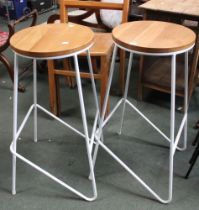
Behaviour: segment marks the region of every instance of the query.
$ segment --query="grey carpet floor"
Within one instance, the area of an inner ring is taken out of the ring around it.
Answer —
[[[65,210],[84,210],[108,210],[178,210],[199,209],[198,201],[199,193],[198,187],[199,183],[199,166],[197,162],[188,180],[183,179],[189,165],[188,162],[194,148],[191,144],[196,133],[193,127],[199,116],[198,108],[199,104],[199,91],[196,87],[189,107],[188,128],[188,149],[183,152],[176,152],[174,166],[174,179],[173,200],[169,205],[160,204],[148,192],[104,151],[100,148],[95,169],[98,193],[98,198],[93,202],[84,201],[29,166],[18,160],[17,165],[17,195],[11,195],[11,156],[9,148],[12,138],[12,111],[13,105],[12,84],[3,65],[0,64],[0,176],[0,210]],[[43,113],[39,111],[38,126],[38,143],[33,143],[33,125],[31,116],[20,137],[18,144],[18,151],[32,161],[38,164],[56,176],[89,195],[92,194],[90,183],[87,178],[89,173],[84,140]],[[168,165],[169,151],[167,142],[134,112],[127,107],[122,136],[117,134],[119,126],[120,110],[114,116],[104,130],[105,143],[110,148],[156,191],[162,196],[166,198],[168,193],[167,189],[168,183]],[[130,100],[165,132],[169,136],[169,96],[155,93],[148,94],[143,102],[136,101],[136,73],[132,75],[129,96]],[[61,88],[62,108],[61,118],[82,130],[77,90],[66,87],[63,79]],[[32,100],[32,70],[28,71],[19,81],[26,87],[26,93],[19,93],[19,123],[22,120]],[[49,110],[48,78],[47,72],[38,73],[38,102]],[[84,94],[87,111],[89,126],[91,126],[95,112],[90,83],[84,80]],[[119,97],[112,93],[111,98],[111,108],[119,98]],[[30,61],[21,58],[20,63],[21,68],[27,65]],[[176,117],[176,127],[178,127],[182,114],[177,112]],[[39,22],[45,21],[49,12],[39,16]],[[13,61],[13,53],[8,49],[6,53]],[[117,76],[116,74],[113,87],[117,88]],[[5,21],[0,22],[1,27],[6,28]]]

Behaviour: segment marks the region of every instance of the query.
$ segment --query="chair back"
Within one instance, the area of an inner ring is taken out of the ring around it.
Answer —
[[[18,24],[30,18],[31,18],[30,20],[30,24],[29,22],[27,26],[24,27],[31,27],[35,25],[36,25],[38,14],[37,10],[35,9],[33,10],[29,13],[28,13],[25,15],[16,20],[12,21],[10,21],[10,23],[8,25],[9,28],[12,32],[14,34],[16,29],[15,29],[17,24]]]
[[[4,31],[5,35],[7,33],[6,38],[7,39],[3,42],[4,43],[0,45],[0,52],[2,52],[8,48],[9,46],[9,42],[11,37],[15,32],[15,25],[18,24],[18,23],[23,21],[30,17],[32,17],[32,21],[30,25],[31,26],[35,25],[36,24],[37,16],[37,10],[33,10],[33,11],[29,13],[14,21],[10,21],[8,25],[9,32],[5,32]]]
[[[127,22],[128,18],[129,8],[130,4],[130,0],[124,0],[119,3],[119,1],[110,0],[95,0],[91,1],[79,0],[60,0],[60,18],[61,22],[65,23],[69,21],[95,28],[101,28],[106,30],[110,32],[111,28],[104,24],[102,20],[101,21],[100,10],[120,10],[122,13],[121,23]],[[76,9],[80,9],[85,11],[86,12],[77,16],[70,16],[69,11],[70,8]],[[97,23],[90,23],[85,20],[86,19],[94,13],[97,21]]]

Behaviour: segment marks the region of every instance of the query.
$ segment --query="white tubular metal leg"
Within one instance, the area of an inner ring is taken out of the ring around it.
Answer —
[[[95,82],[93,74],[92,62],[91,61],[90,52],[91,51],[87,50],[87,57],[89,69],[91,76],[91,80],[93,92],[94,96],[96,109],[99,110],[98,96],[97,95]],[[100,118],[101,117],[97,118],[100,119]]]
[[[169,188],[168,201],[170,202],[172,199],[173,180],[173,161],[174,155],[173,150],[174,150],[175,132],[175,101],[176,79],[176,55],[172,55],[171,70],[171,106],[170,123],[170,146],[169,163]]]
[[[182,150],[186,150],[187,146],[187,123],[188,107],[188,70],[189,72],[188,65],[188,52],[185,52],[185,66],[184,70],[185,68],[184,76],[185,74],[184,78],[185,76],[184,83],[184,115],[186,115],[186,119],[184,127],[184,144]]]
[[[87,57],[89,69],[91,76],[92,87],[95,100],[96,109],[99,110],[100,110],[99,105],[98,98],[96,90],[96,87],[93,74],[92,62],[91,61],[90,52],[91,51],[87,50]],[[95,113],[99,115],[95,117],[97,117],[98,125],[100,125],[100,113],[98,112],[99,113]],[[96,154],[94,153],[95,155],[93,157],[93,169],[95,164],[96,158]],[[95,142],[90,142],[91,144],[91,155],[92,153],[93,147],[93,143]],[[92,177],[91,172],[90,171],[89,178],[91,181]],[[95,132],[96,128],[97,127],[93,126],[93,132],[91,133]],[[101,139],[103,139],[103,131],[101,134]],[[94,133],[94,138],[91,137],[91,141],[93,139],[94,141],[95,135]],[[97,147],[98,148],[99,146],[97,142],[96,142],[97,144],[95,148]]]
[[[96,199],[97,195],[97,192],[95,179],[93,166],[91,146],[89,144],[89,139],[87,123],[86,114],[85,109],[83,96],[82,89],[81,80],[80,75],[78,62],[77,55],[74,55],[74,60],[76,75],[77,84],[79,97],[80,102],[80,106],[82,118],[84,131],[85,135],[85,139],[87,152],[88,159],[90,170],[91,179],[92,183],[93,192],[94,196],[93,196],[92,200]]]
[[[37,66],[36,59],[33,59],[33,95],[34,111],[34,142],[37,142]]]
[[[89,69],[89,71],[91,75],[91,80],[93,93],[95,102],[96,110],[98,110],[100,110],[99,105],[98,98],[96,90],[96,88],[93,71],[91,59],[90,55],[90,51],[88,49],[87,51],[87,57]],[[97,119],[98,123],[99,126],[100,122],[100,113],[97,111],[96,114]],[[93,130],[92,134],[94,134],[92,139],[92,137],[91,136],[91,140],[93,139],[94,141],[96,127],[94,126],[93,125]],[[93,142],[91,142],[91,151],[92,153],[93,143]],[[101,138],[103,138],[103,132],[101,135]]]
[[[113,75],[115,68],[114,70],[115,65],[115,61],[118,49],[118,46],[116,45],[114,45],[114,48],[112,57],[111,66],[109,74],[109,78],[107,86],[107,88],[104,101],[102,112],[101,119],[101,121],[102,123],[105,117],[106,110],[108,102],[109,94],[112,82]]]
[[[18,57],[16,53],[14,53],[14,84],[13,101],[13,149],[16,153],[17,147],[17,141],[16,137],[17,133],[17,121],[18,103]],[[16,156],[14,153],[12,156],[12,193],[13,195],[16,194]]]
[[[115,44],[114,48],[112,58],[110,70],[109,75],[109,79],[108,81],[106,93],[104,98],[104,102],[102,110],[101,119],[100,118],[99,128],[97,133],[97,137],[101,138],[102,131],[102,127],[106,111],[106,109],[108,101],[110,89],[112,81],[114,70],[115,64],[115,60],[117,53],[118,48]],[[98,152],[99,146],[99,144],[97,140],[93,155],[93,167],[95,167],[96,160]],[[90,176],[89,177],[90,179]]]
[[[123,105],[121,119],[121,124],[119,132],[120,136],[121,135],[123,126],[124,118],[125,109],[126,101],[128,93],[129,85],[130,76],[132,67],[133,57],[133,53],[131,52],[130,54],[128,67],[126,79],[125,89],[123,99]]]

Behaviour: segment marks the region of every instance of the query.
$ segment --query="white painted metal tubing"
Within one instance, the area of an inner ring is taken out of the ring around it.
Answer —
[[[147,190],[159,201],[160,201],[160,202],[165,204],[170,202],[172,200],[168,199],[165,200],[163,199],[148,185],[133,171],[117,156],[102,142],[98,139],[99,144],[110,156],[114,158],[116,162],[117,162],[131,175]]]
[[[17,121],[18,103],[18,57],[16,53],[14,53],[14,83],[13,100],[13,150],[16,154],[17,146],[16,136],[17,132]],[[12,159],[12,193],[13,195],[16,194],[16,156],[13,152]]]
[[[53,118],[58,121],[62,124],[64,125],[75,132],[76,133],[83,137],[84,138],[85,138],[85,134],[84,134],[67,123],[65,122],[61,119],[56,116],[47,110],[43,107],[38,104],[37,103],[37,107],[43,111],[47,114],[51,116]]]
[[[98,116],[97,119],[96,124],[95,124],[94,124],[92,132],[91,141],[90,143],[91,147],[91,153],[92,151],[94,141],[95,133],[97,124],[97,120],[99,125],[100,123],[100,110],[98,98],[96,90],[96,87],[94,78],[93,74],[94,76],[93,69],[90,55],[90,51],[88,48],[87,53],[87,58],[89,69],[91,76],[92,89],[93,91],[94,99],[97,112],[99,112],[99,114],[96,113],[96,116]],[[103,133],[102,131],[101,136],[103,139]],[[95,121],[93,122],[95,123]]]
[[[22,122],[16,134],[16,142],[17,140],[25,125],[25,124],[27,121],[34,107],[34,104],[31,106],[30,107]]]
[[[37,165],[30,161],[26,158],[14,151],[14,144],[16,140],[20,134],[27,120],[31,113],[34,108],[34,103],[29,109],[19,129],[18,130],[17,134],[15,138],[16,138],[11,144],[10,149],[13,155],[13,156],[17,157],[31,166],[37,170],[44,174],[58,183],[64,187],[68,189],[77,195],[88,201],[92,201],[95,200],[95,196],[94,196],[90,198],[86,196],[85,196],[81,193],[72,187],[65,183],[48,172]],[[39,108],[46,113],[51,115],[52,117],[56,117],[57,116],[52,116],[53,115],[52,114],[39,105],[37,103],[37,107]],[[16,190],[15,193],[13,194],[16,194]],[[86,135],[82,136],[85,137],[85,136]]]
[[[140,183],[141,183],[143,187],[147,189],[156,199],[163,203],[167,203],[171,202],[172,198],[173,180],[173,166],[174,146],[174,138],[175,132],[174,134],[175,122],[175,94],[176,66],[176,57],[174,54],[172,57],[171,84],[172,84],[171,97],[171,124],[170,139],[161,131],[146,117],[132,104],[127,100],[124,100],[136,111],[150,124],[162,135],[169,141],[170,141],[170,149],[169,168],[169,184],[168,199],[164,200],[156,193],[139,177],[122,161],[107,147],[99,140],[98,140],[100,145],[123,167]],[[186,113],[185,116],[182,121],[181,126],[182,127],[187,117]],[[176,141],[181,132],[182,128],[180,128],[179,132],[176,138]],[[177,145],[177,140],[176,142],[176,147]]]
[[[78,90],[78,92],[80,104],[81,113],[82,117],[83,127],[85,135],[85,140],[87,152],[88,159],[90,171],[90,173],[92,185],[94,196],[96,199],[97,197],[97,191],[95,177],[94,172],[94,168],[91,153],[89,145],[89,140],[88,131],[86,115],[85,109],[83,96],[82,89],[81,80],[80,75],[78,62],[77,55],[74,55],[74,62],[75,66],[76,78]]]
[[[90,146],[90,151],[92,155],[92,153],[93,147],[95,135],[97,126],[97,125],[97,121],[99,126],[100,124],[100,114],[101,116],[100,109],[98,99],[97,93],[96,91],[96,87],[93,74],[93,69],[90,55],[90,51],[88,49],[87,52],[87,58],[89,69],[91,75],[91,79],[93,92],[95,103],[96,108],[99,112],[98,117],[96,114],[97,118],[95,118],[95,122],[96,124],[94,124],[91,137]],[[87,177],[91,180],[92,179],[92,175],[90,171],[89,177]],[[103,133],[101,129],[101,137],[103,140]],[[99,145],[96,145],[96,149],[98,146]],[[95,163],[95,160],[94,161]]]
[[[88,134],[87,122],[83,98],[81,83],[80,77],[79,68],[77,57],[78,52],[71,54],[74,56],[76,76],[77,80],[78,90],[79,95],[82,118],[84,131],[85,134],[82,133],[62,120],[57,117],[41,106],[37,104],[37,86],[36,63],[36,58],[28,57],[33,59],[33,72],[34,70],[33,79],[33,105],[29,109],[27,113],[18,130],[17,129],[17,116],[18,94],[18,62],[17,53],[15,53],[14,64],[15,69],[14,74],[14,86],[13,107],[13,140],[10,146],[10,149],[13,157],[12,172],[12,194],[16,194],[16,158],[20,159],[37,170],[44,174],[56,182],[68,189],[72,192],[84,199],[88,201],[92,201],[96,199],[97,195],[97,191],[94,173],[93,168],[91,152],[91,148],[89,145],[90,140]],[[55,119],[81,136],[84,137],[86,145],[88,159],[90,170],[93,195],[94,196],[90,197],[86,196],[79,191],[64,182],[40,167],[21,155],[16,151],[17,145],[17,138],[20,134],[24,127],[32,111],[34,110],[34,138],[37,142],[37,110],[38,108]],[[94,127],[92,136],[94,140],[94,135],[97,126],[95,121],[94,123]],[[97,110],[95,118],[98,118],[99,110]],[[67,57],[70,55],[66,55],[63,57]],[[90,47],[84,49],[84,51]],[[22,56],[25,57],[27,56]],[[54,57],[57,58],[59,57]]]
[[[158,132],[169,142],[170,142],[170,139],[151,121],[142,113],[127,99],[126,98],[126,103],[132,108],[148,122],[154,129]],[[104,121],[103,120],[102,128],[108,123],[110,119],[119,107],[124,100],[124,98],[123,98],[119,100],[110,113]],[[175,154],[175,149],[181,150],[180,149],[177,145],[176,141],[178,141],[180,137],[180,135],[181,133],[186,120],[187,115],[185,115],[182,120],[178,133],[176,136],[175,143],[175,147],[174,152]],[[99,129],[97,129],[96,133],[96,137],[99,136]]]
[[[34,168],[42,173],[56,182],[69,190],[80,197],[86,200],[87,201],[92,201],[96,199],[96,196],[95,193],[93,197],[88,197],[83,194],[61,180],[57,178],[53,175],[47,171],[43,169],[39,166],[29,160],[18,153],[17,154],[14,150],[14,142],[12,142],[10,146],[10,150],[12,154],[21,160]]]
[[[165,200],[163,199],[153,190],[138,176],[122,161],[107,147],[97,138],[98,142],[99,140],[99,145],[103,147],[111,156],[135,178],[138,182],[142,184],[142,186],[146,189],[158,200],[163,203],[169,203],[172,199],[173,176],[173,153],[174,139],[174,135],[175,115],[175,81],[176,63],[176,55],[172,56],[172,71],[171,69],[172,75],[171,74],[172,82],[172,88],[171,93],[172,91],[171,102],[171,108],[173,112],[171,112],[171,137],[170,139],[146,117],[132,104],[126,99],[122,99],[125,100],[124,103],[126,102],[136,111],[150,124],[161,134],[169,141],[170,141],[170,151],[169,170],[169,182],[168,199]],[[173,128],[172,126],[173,124]]]
[[[177,134],[175,138],[173,151],[173,155],[174,155],[177,148],[177,146],[179,142],[183,129],[186,125],[187,118],[187,114],[185,114],[183,118],[180,126]]]
[[[90,54],[90,52],[91,51],[87,50],[87,58],[89,69],[91,76],[91,80],[93,93],[94,97],[95,105],[97,110],[100,110],[99,106],[98,97],[97,95],[95,82],[94,78],[93,74],[94,76],[92,65]],[[100,119],[100,115],[99,118],[97,119]]]
[[[56,116],[54,115],[50,112],[38,104],[35,106],[40,109],[46,113],[48,115],[49,115],[57,120],[65,126],[72,130],[76,133],[84,138],[85,138],[85,135],[73,127],[71,126],[67,123],[62,120]],[[25,124],[30,116],[32,111],[33,111],[34,107],[34,104],[32,104],[29,109],[24,118],[24,119],[21,124],[18,130],[16,135],[16,139],[18,139],[19,136],[25,125]],[[97,114],[95,118],[98,118]],[[95,124],[95,128],[96,128],[96,126]],[[96,122],[94,123],[97,124]],[[94,133],[93,136],[95,133],[94,131]],[[96,121],[98,120],[94,120]],[[99,112],[98,113],[99,115]]]
[[[133,57],[133,53],[131,52],[130,54],[128,67],[127,72],[126,81],[124,94],[123,99],[124,99],[123,101],[123,105],[121,117],[121,123],[119,131],[119,134],[121,134],[123,126],[124,118],[125,109],[126,101],[128,93],[129,85],[130,76],[132,67]]]
[[[154,123],[150,120],[137,108],[136,108],[127,98],[126,103],[131,107],[144,119],[158,132],[168,141],[170,142],[169,136],[168,138]]]
[[[96,130],[97,130],[97,125],[100,113],[99,112],[98,110],[95,116],[94,123],[91,136],[89,143],[90,147],[90,152],[92,153],[94,143]]]
[[[103,119],[104,121],[107,106],[109,95],[111,85],[114,71],[115,69],[114,70],[115,64],[115,60],[118,49],[118,48],[115,44],[114,48],[112,58],[110,70],[109,74],[109,78],[107,86],[106,94],[105,95],[103,107],[102,111],[101,120],[103,123]]]
[[[37,105],[36,107],[37,101],[37,74],[36,59],[33,59],[33,95],[34,111],[34,142],[37,142]]]
[[[162,135],[165,139],[166,140],[169,142],[171,141],[170,138],[165,135],[154,123],[150,120],[137,108],[127,99],[126,102],[129,106],[133,108],[138,114],[150,124],[158,133]],[[176,144],[176,149],[180,151],[181,150],[180,147],[179,148]],[[183,123],[182,121],[181,124]]]
[[[124,98],[120,99],[110,113],[104,120],[102,126],[102,128],[107,124],[110,119],[119,107],[123,101],[123,99]]]
[[[122,99],[120,99],[114,107],[109,114],[105,119],[103,122],[102,126],[101,124],[102,128],[107,124],[105,123],[108,123],[111,118],[116,111],[119,107],[123,101],[123,97]],[[98,137],[100,136],[100,130],[99,127],[96,131],[96,132],[95,136]]]
[[[172,55],[171,60],[171,102],[170,123],[170,144],[169,161],[169,189],[168,196],[169,200],[172,200],[173,188],[173,159],[174,157],[173,152],[174,148],[175,134],[175,100],[176,94],[175,96],[176,90],[176,55]]]
[[[121,103],[120,102],[127,103],[132,108],[144,119],[158,132],[168,141],[170,142],[169,151],[169,170],[168,183],[169,181],[168,188],[168,194],[167,199],[163,199],[148,185],[132,170],[117,156],[100,140],[100,133],[98,129],[96,132],[96,139],[99,145],[117,161],[122,167],[140,183],[146,189],[159,201],[162,203],[167,203],[171,202],[172,198],[173,188],[173,173],[174,155],[176,148],[178,149],[177,145],[183,128],[186,123],[187,119],[187,114],[186,112],[181,122],[180,129],[179,127],[178,133],[175,140],[175,108],[176,86],[176,55],[183,53],[187,51],[193,47],[193,46],[188,49],[176,52],[164,53],[146,53],[138,52],[128,49],[123,48],[115,43],[115,50],[117,46],[132,53],[135,53],[145,55],[162,56],[166,56],[171,55],[171,101],[170,124],[170,138],[168,137],[153,123],[143,114],[129,101],[127,99],[127,91],[130,74],[127,80],[126,84],[124,97],[117,104],[114,108],[113,111],[106,122],[104,122],[104,115],[102,115],[100,129],[102,129],[112,116]],[[187,83],[188,73],[187,75],[188,69],[188,56],[185,59],[185,68],[186,76],[185,83]],[[109,80],[110,84],[108,85],[108,89],[106,94],[109,94],[112,78],[112,74]],[[185,85],[185,95],[187,95],[187,85]],[[186,110],[187,112],[187,98],[185,101]],[[112,59],[112,64],[114,63],[115,57],[114,55]],[[106,108],[106,103],[105,102],[103,112]],[[110,73],[113,73],[112,65]],[[130,71],[130,67],[128,67],[128,72]],[[124,108],[123,111],[124,114]],[[129,64],[130,66],[130,61]]]
[[[103,128],[113,115],[122,102],[124,100],[122,99],[120,100],[119,100],[117,104],[109,114],[103,122],[102,126],[101,124],[101,129]],[[93,155],[93,164],[95,165],[96,160],[99,147],[99,144],[97,140],[95,148]],[[95,136],[96,140],[98,138],[100,138],[100,129],[99,127],[96,131]],[[103,143],[103,140],[101,137],[102,141]],[[90,175],[89,178],[90,180]]]
[[[179,151],[184,151],[187,147],[187,119],[188,113],[187,115],[188,107],[188,51],[184,53],[184,59],[185,63],[184,64],[184,115],[178,133],[176,137],[175,142],[173,153],[174,154],[175,152],[176,146]],[[184,135],[183,146],[181,147],[177,146],[178,144],[179,139],[182,131],[183,128],[184,130]]]
[[[99,130],[97,130],[99,136],[101,137],[103,135],[102,131],[103,125],[103,123],[105,116],[107,106],[109,95],[111,85],[114,71],[115,64],[115,60],[118,48],[115,44],[114,47],[112,58],[111,65],[110,69],[108,82],[106,92],[104,99],[104,101],[102,111],[101,118],[100,116]],[[96,144],[93,155],[93,167],[95,167],[96,157],[97,159],[98,150],[99,146],[97,141]],[[89,177],[90,178],[91,178],[90,174]]]
[[[184,81],[184,114],[187,115],[188,109],[188,96],[189,98],[188,93],[188,70],[189,72],[188,65],[188,52],[189,51],[185,52],[185,59],[184,57],[185,61],[184,74],[185,75],[184,78],[185,78]],[[182,148],[181,149],[181,150],[185,150],[187,147],[187,117],[186,119],[184,129],[184,144]]]
[[[86,113],[84,103],[82,88],[81,84],[81,80],[79,70],[79,68],[77,56],[76,54],[74,57],[75,70],[76,74],[76,78],[78,91],[80,104],[80,108],[82,117],[83,127],[86,141],[87,143],[87,139],[89,144],[89,137],[87,124]]]

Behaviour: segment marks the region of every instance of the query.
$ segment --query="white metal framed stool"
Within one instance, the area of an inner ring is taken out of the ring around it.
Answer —
[[[84,51],[87,51],[87,55],[90,72],[92,74],[93,72],[90,58],[89,49],[92,45],[94,40],[94,33],[87,27],[75,24],[67,23],[69,24],[44,24],[25,29],[15,34],[11,39],[10,44],[15,53],[14,68],[14,99],[13,104],[14,108],[13,113],[13,140],[11,144],[10,149],[13,155],[12,192],[14,195],[16,192],[16,158],[18,158],[42,173],[69,190],[75,194],[88,201],[92,201],[96,199],[97,195],[97,191],[91,155],[94,141],[94,134],[97,126],[97,122],[99,119],[99,110],[94,79],[91,76],[92,85],[96,108],[96,112],[91,135],[89,137],[87,121],[83,96],[77,55]],[[49,115],[53,118],[85,139],[85,142],[90,172],[91,174],[91,182],[93,195],[89,197],[73,187],[59,179],[17,152],[17,140],[27,121],[32,111],[34,115],[34,141],[37,142],[37,110],[39,109]],[[75,66],[76,76],[80,106],[84,133],[69,124],[55,116],[37,103],[37,90],[36,59],[56,59],[65,58],[68,57],[73,57]],[[18,56],[26,57],[33,59],[33,104],[31,105],[20,126],[17,125],[18,105],[18,94],[17,89],[18,85]]]
[[[94,165],[96,160],[98,148],[100,146],[109,154],[132,176],[148,191],[159,201],[162,203],[168,203],[172,200],[173,182],[173,161],[176,149],[181,150],[186,150],[187,134],[187,111],[188,107],[187,102],[188,66],[188,51],[193,48],[196,36],[195,36],[194,32],[189,29],[179,25],[171,23],[156,21],[134,21],[136,22],[125,23],[118,26],[113,30],[112,35],[115,44],[111,66],[108,85],[101,119],[100,127],[96,134],[97,143],[95,149],[93,159]],[[123,123],[126,103],[145,120],[161,135],[168,141],[170,150],[169,155],[169,175],[168,198],[164,199],[159,196],[155,191],[115,154],[108,148],[100,138],[103,128],[114,114],[120,105],[123,105],[122,111],[120,133],[121,135]],[[170,124],[170,138],[164,133],[134,105],[127,99],[128,90],[133,58],[133,54],[156,56],[171,56],[171,101]],[[118,48],[128,51],[130,55],[127,73],[124,95],[115,106],[106,119],[104,118],[105,114],[106,106],[114,71],[115,60]],[[184,115],[180,126],[175,137],[175,97],[176,75],[176,55],[185,53],[185,79],[184,92],[185,96],[184,103]],[[183,146],[181,149],[178,145],[183,129],[184,131],[184,137]]]

